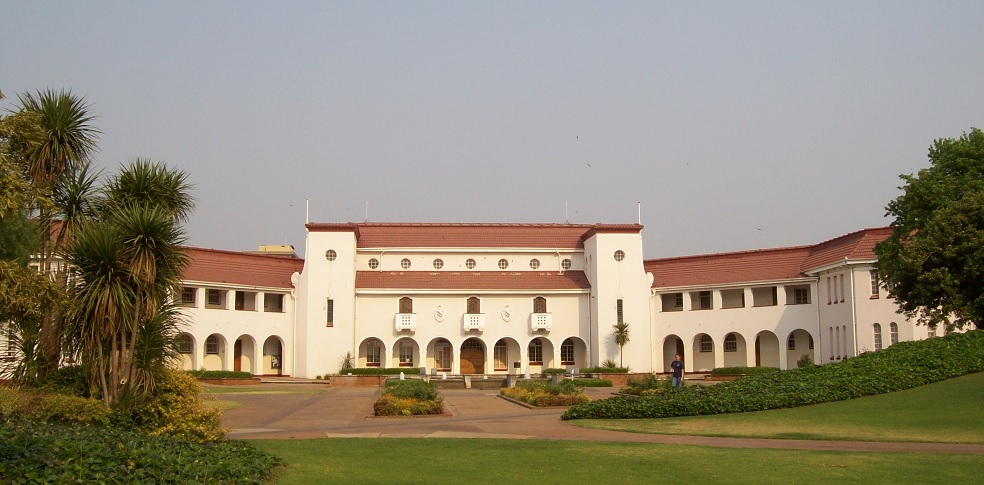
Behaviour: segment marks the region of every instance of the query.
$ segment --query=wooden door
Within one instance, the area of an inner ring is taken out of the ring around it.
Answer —
[[[482,349],[478,348],[463,348],[461,352],[460,362],[461,366],[460,374],[484,374],[484,353]]]
[[[241,371],[242,344],[242,340],[237,340],[234,345],[234,371]]]

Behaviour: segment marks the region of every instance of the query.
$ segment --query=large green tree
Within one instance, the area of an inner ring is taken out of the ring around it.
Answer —
[[[887,204],[887,213],[894,218],[892,235],[875,248],[879,278],[897,302],[901,312],[923,324],[961,328],[969,325],[980,328],[984,318],[984,132],[976,128],[956,139],[937,139],[929,149],[930,167],[921,170],[916,174],[901,175],[903,194]]]

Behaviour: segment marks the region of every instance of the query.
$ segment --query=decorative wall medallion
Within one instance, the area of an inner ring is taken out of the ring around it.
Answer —
[[[444,320],[445,314],[445,310],[440,305],[434,312],[434,317],[436,321],[441,322]]]
[[[507,305],[502,311],[502,317],[504,321],[510,321],[512,312],[511,313],[511,308]]]

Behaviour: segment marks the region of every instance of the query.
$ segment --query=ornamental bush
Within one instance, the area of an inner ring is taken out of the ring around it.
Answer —
[[[538,407],[555,406],[568,406],[589,401],[578,386],[572,381],[562,381],[556,384],[544,381],[525,381],[519,383],[513,388],[505,388],[500,390],[501,395]]]
[[[736,367],[724,367],[712,369],[710,374],[716,376],[743,376],[759,374],[763,374],[780,371],[780,369],[775,367],[753,367],[740,366]]]
[[[101,400],[32,390],[24,388],[10,387],[0,387],[0,416],[11,418],[22,419],[40,423],[53,422],[72,422],[86,424],[106,424],[110,422],[112,413],[108,406]]]
[[[562,419],[590,419],[653,418],[743,412],[801,406],[848,399],[903,390],[975,372],[984,371],[984,329],[963,333],[952,333],[944,337],[918,341],[900,342],[882,351],[865,353],[838,363],[800,368],[749,376],[733,382],[707,386],[691,386],[677,389],[673,392],[645,397],[616,397],[573,406],[564,413]]]
[[[217,441],[223,439],[224,431],[221,427],[221,413],[214,396],[202,397],[200,384],[190,374],[177,370],[169,370],[157,381],[154,395],[135,410],[133,418],[138,427],[152,436],[166,436],[180,438],[184,440],[204,443]]]
[[[342,370],[340,375],[346,375],[350,373],[353,375],[398,375],[402,372],[406,375],[419,375],[419,369],[415,367],[399,367],[395,368],[373,367],[367,368],[351,368]]]
[[[639,396],[644,396],[667,393],[673,391],[672,382],[670,379],[663,379],[659,378],[654,375],[648,375],[638,379],[630,378],[626,386],[623,386],[620,390],[621,393]]]
[[[252,373],[244,371],[232,371],[210,370],[191,370],[186,372],[186,373],[197,379],[251,379],[254,377]]]
[[[420,380],[405,380],[403,381],[388,381],[381,396],[374,404],[374,413],[378,416],[401,416],[439,414],[444,413],[443,400],[437,394],[436,385]]]

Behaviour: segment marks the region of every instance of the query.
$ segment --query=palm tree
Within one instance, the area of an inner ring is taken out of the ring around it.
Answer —
[[[60,224],[63,213],[53,196],[59,185],[65,182],[66,173],[71,178],[80,174],[87,175],[87,163],[95,150],[99,132],[92,124],[93,118],[89,113],[89,107],[84,99],[73,95],[70,91],[54,91],[49,89],[32,94],[27,92],[19,96],[22,112],[32,115],[37,124],[38,132],[26,142],[28,146],[23,147],[25,170],[34,188],[29,205],[35,212],[41,231],[40,266],[43,274],[54,275],[56,282],[64,288],[67,277],[61,268],[52,269],[53,260],[62,250],[67,229],[66,225]],[[41,376],[57,367],[61,352],[62,316],[57,309],[52,308],[44,314],[41,324],[39,341],[41,350],[36,357],[41,360]]]
[[[620,367],[623,367],[622,359],[623,349],[626,344],[630,342],[629,329],[629,323],[622,321],[613,326],[614,329],[613,334],[615,342],[619,347],[620,351],[620,359],[619,363]]]
[[[127,165],[107,185],[96,219],[82,225],[68,247],[69,261],[78,273],[73,293],[78,301],[68,335],[81,361],[88,363],[92,386],[99,388],[107,404],[126,410],[142,396],[152,392],[156,377],[164,371],[167,360],[173,356],[179,320],[170,301],[177,288],[186,261],[184,232],[179,219],[190,213],[192,203],[185,173],[168,169],[161,164],[143,162]]]

